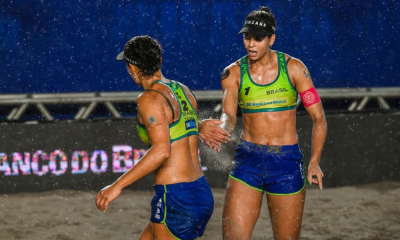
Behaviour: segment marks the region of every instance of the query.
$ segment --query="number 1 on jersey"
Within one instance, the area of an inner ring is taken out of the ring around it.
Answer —
[[[251,87],[247,87],[246,89],[245,87],[245,95],[248,95],[250,88]]]

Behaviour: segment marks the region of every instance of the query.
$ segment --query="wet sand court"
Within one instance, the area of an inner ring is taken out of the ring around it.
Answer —
[[[153,191],[142,191],[124,190],[119,198],[112,203],[105,214],[97,210],[94,203],[96,192],[91,192],[68,190],[57,190],[48,192],[34,193],[0,194],[0,239],[15,239],[48,240],[52,239],[65,240],[91,239],[102,240],[108,240],[137,239],[142,229],[148,221],[150,216],[150,202],[153,196]],[[327,188],[322,191],[317,190],[316,186],[308,187],[302,228],[301,239],[306,240],[334,240],[347,239],[382,240],[393,240],[400,239],[400,182],[382,182],[373,184],[335,188]],[[214,212],[202,239],[222,240],[221,227],[221,221],[224,193],[225,189],[213,189],[215,204]],[[265,197],[261,214],[253,233],[252,239],[257,240],[272,239],[272,232]]]

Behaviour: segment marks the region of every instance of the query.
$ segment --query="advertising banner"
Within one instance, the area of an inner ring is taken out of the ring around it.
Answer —
[[[141,142],[137,134],[136,119],[120,121],[84,122],[27,124],[21,123],[4,123],[0,125],[0,193],[7,193],[27,191],[43,191],[57,189],[97,190],[112,183],[122,174],[134,166],[147,151],[148,147]],[[321,158],[321,167],[325,175],[324,180],[324,187],[330,187],[361,184],[382,181],[400,181],[400,161],[399,157],[400,129],[400,115],[375,115],[355,114],[353,115],[331,115],[327,117],[328,123],[328,134]],[[235,153],[235,147],[239,140],[241,119],[239,118],[237,127],[231,135],[231,139],[227,144],[223,145],[220,152],[209,149],[204,144],[200,144],[199,157],[206,177],[212,187],[224,189]],[[297,125],[300,146],[304,153],[305,169],[307,167],[311,154],[311,145],[312,123],[308,116],[297,116]],[[132,189],[152,189],[153,181],[151,174],[128,187]]]

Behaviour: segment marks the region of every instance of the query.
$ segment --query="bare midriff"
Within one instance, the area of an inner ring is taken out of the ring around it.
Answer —
[[[241,136],[241,139],[250,142],[258,144],[267,145],[292,145],[298,143],[298,137],[296,129],[296,110],[294,109],[292,110],[281,111],[273,112],[267,112],[251,113],[243,114],[243,121],[242,125],[243,129]]]
[[[203,172],[198,158],[197,135],[192,135],[176,141],[171,144],[171,153],[169,158],[163,163],[161,167],[157,169],[154,173],[154,183],[158,185],[162,185],[178,183],[185,182],[190,182],[194,181],[203,176]]]

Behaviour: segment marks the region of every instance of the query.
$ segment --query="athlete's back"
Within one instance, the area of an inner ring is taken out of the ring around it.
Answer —
[[[196,180],[203,175],[198,156],[198,144],[197,101],[188,87],[176,81],[164,82],[159,81],[152,85],[150,89],[146,90],[143,95],[147,95],[152,98],[159,98],[164,104],[164,108],[170,130],[171,149],[169,158],[155,171],[154,178],[155,184],[172,184],[178,182],[188,182]],[[142,128],[143,121],[148,121],[148,119],[143,119],[139,114],[138,118],[139,124],[138,129]],[[141,138],[145,141],[144,133],[141,133]]]

